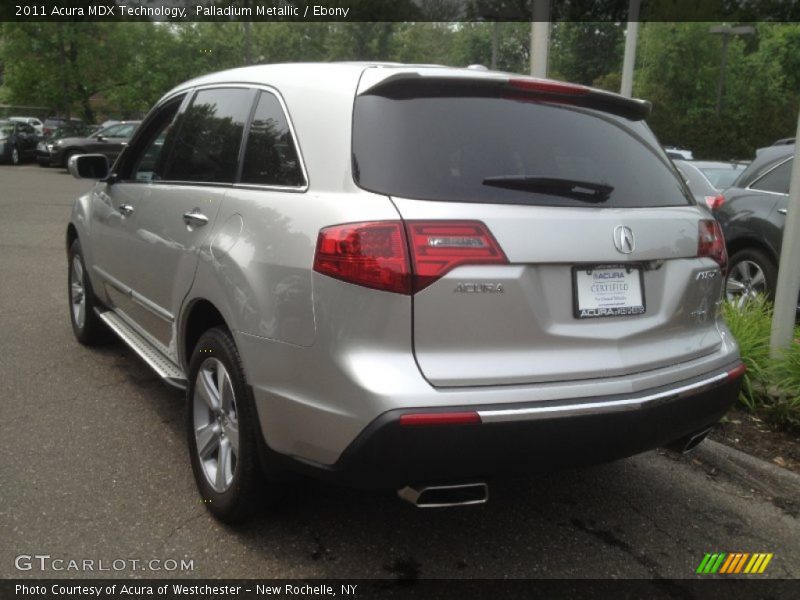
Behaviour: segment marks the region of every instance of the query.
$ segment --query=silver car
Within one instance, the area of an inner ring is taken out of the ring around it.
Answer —
[[[421,507],[484,502],[490,477],[611,460],[665,445],[688,449],[699,442],[736,399],[744,366],[718,311],[727,256],[719,225],[698,207],[644,120],[650,104],[595,89],[497,72],[418,65],[345,63],[256,66],[207,75],[174,88],[153,108],[111,169],[102,155],[73,156],[69,164],[73,175],[100,179],[92,191],[76,200],[67,230],[70,313],[75,336],[85,345],[100,342],[112,330],[168,383],[186,390],[188,446],[199,491],[214,515],[228,522],[244,518],[293,470],[360,487],[392,489]]]

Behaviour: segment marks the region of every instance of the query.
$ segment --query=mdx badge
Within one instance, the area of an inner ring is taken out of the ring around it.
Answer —
[[[454,293],[504,293],[504,288],[502,283],[459,283],[454,290]]]
[[[613,236],[615,247],[620,253],[627,254],[632,253],[635,247],[635,242],[632,230],[628,226],[619,225],[614,229]]]

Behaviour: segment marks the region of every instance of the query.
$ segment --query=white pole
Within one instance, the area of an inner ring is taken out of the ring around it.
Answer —
[[[627,25],[621,85],[620,94],[627,97],[632,97],[632,89],[636,52],[639,24],[638,20],[641,0],[630,0],[629,4],[628,21]]]
[[[547,78],[549,44],[550,22],[550,0],[533,0],[533,20],[531,34],[531,75],[535,77]]]
[[[783,350],[789,347],[792,341],[798,298],[800,291],[800,116],[799,114],[795,147],[794,160],[790,184],[782,243],[770,343],[770,352],[773,359]]]

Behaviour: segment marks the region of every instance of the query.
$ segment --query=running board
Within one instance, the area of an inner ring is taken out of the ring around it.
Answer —
[[[186,377],[181,369],[170,359],[157,349],[120,317],[111,310],[96,310],[97,314],[110,329],[116,334],[149,366],[168,384],[183,390],[187,387]]]

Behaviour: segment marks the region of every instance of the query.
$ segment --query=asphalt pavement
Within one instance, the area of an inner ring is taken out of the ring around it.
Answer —
[[[99,350],[84,348],[73,339],[67,312],[65,231],[73,198],[92,187],[60,170],[29,165],[0,167],[0,476],[0,577],[215,577],[462,578],[692,578],[705,553],[738,552],[775,554],[761,578],[800,578],[800,477],[708,441],[688,458],[658,450],[608,465],[492,484],[487,505],[454,509],[417,509],[388,494],[363,493],[312,482],[293,484],[280,504],[239,528],[224,527],[209,516],[194,486],[185,443],[183,395],[165,385],[119,341]]]

